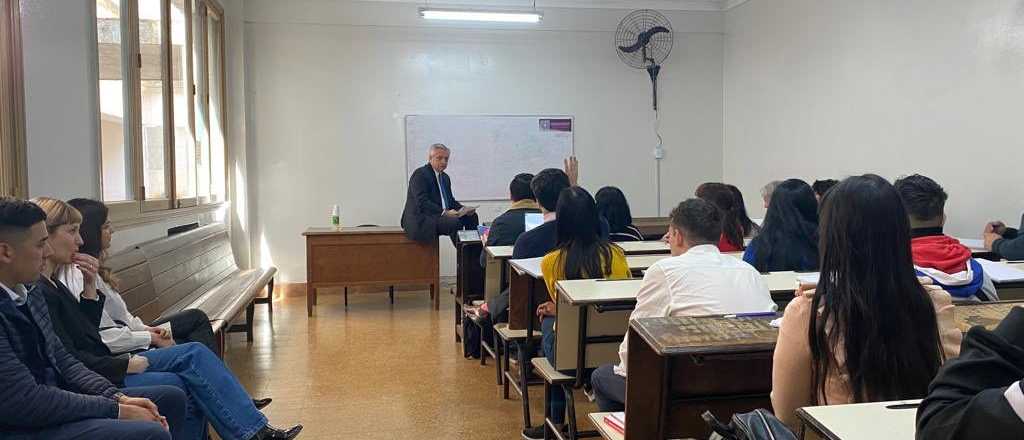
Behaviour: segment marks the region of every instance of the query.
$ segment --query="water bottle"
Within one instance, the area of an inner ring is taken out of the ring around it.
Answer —
[[[339,205],[334,205],[332,210],[331,219],[331,223],[336,230],[341,230],[340,215],[340,210]]]

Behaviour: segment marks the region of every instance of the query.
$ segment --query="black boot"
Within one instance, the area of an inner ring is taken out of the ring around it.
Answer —
[[[267,397],[269,398],[256,399],[252,399],[252,400],[253,405],[259,410],[263,410],[262,409],[268,406],[272,403],[272,398]]]
[[[296,438],[303,428],[303,426],[299,425],[286,429],[282,429],[276,428],[268,424],[251,438],[250,440],[288,440]]]

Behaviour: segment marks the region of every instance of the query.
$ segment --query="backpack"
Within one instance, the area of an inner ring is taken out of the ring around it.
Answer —
[[[796,440],[797,438],[783,423],[770,412],[764,409],[758,409],[751,412],[733,415],[728,425],[723,424],[709,411],[703,412],[702,417],[713,431],[711,440]]]

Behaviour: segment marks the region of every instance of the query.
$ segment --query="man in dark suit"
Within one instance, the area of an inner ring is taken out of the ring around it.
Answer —
[[[183,434],[187,397],[179,388],[164,386],[128,388],[120,390],[105,379],[87,368],[70,355],[54,332],[45,301],[36,291],[28,291],[25,286],[39,278],[45,259],[53,252],[47,242],[46,215],[37,205],[19,200],[0,197],[0,372],[0,437],[7,439],[37,438],[56,439],[96,438],[111,439],[169,439]]]
[[[465,207],[457,201],[452,193],[450,177],[445,173],[450,155],[449,149],[441,143],[430,146],[428,163],[414,171],[409,182],[406,202],[401,221],[401,225],[410,239],[421,242],[430,242],[440,235],[450,235],[454,243],[457,239],[457,231],[464,229],[475,229],[479,221],[474,208]]]

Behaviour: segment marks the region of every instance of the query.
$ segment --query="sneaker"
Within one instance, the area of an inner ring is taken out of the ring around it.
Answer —
[[[534,427],[527,428],[522,431],[522,440],[543,440],[544,438],[545,428],[543,424],[538,426]]]

